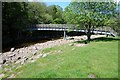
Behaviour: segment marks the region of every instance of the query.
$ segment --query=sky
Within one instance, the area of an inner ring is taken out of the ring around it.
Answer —
[[[71,1],[72,0],[27,0],[31,2],[37,1],[35,2],[45,2],[48,6],[51,5],[58,5],[62,7],[63,9],[64,10],[66,6],[68,6]],[[120,0],[115,0],[113,1],[119,2]]]
[[[69,2],[47,2],[45,3],[49,6],[50,5],[58,5],[62,7],[63,9],[64,10],[66,6],[67,6],[71,3]]]

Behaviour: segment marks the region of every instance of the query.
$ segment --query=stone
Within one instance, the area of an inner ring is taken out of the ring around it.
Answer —
[[[69,44],[69,46],[73,46],[75,44]]]
[[[21,57],[18,57],[17,60],[21,59]]]
[[[84,40],[82,37],[81,40]]]
[[[83,42],[86,44],[87,44],[87,41]]]
[[[4,69],[3,68],[3,67],[0,63],[0,70]]]
[[[33,55],[36,55],[37,53],[38,52],[33,52]]]
[[[33,58],[28,58],[31,60],[33,60]]]
[[[96,75],[92,74],[90,74],[89,73],[88,78],[96,78]]]
[[[6,59],[3,59],[3,64],[7,63],[6,62]]]
[[[35,62],[35,60],[31,60],[31,63]]]
[[[0,58],[0,64],[3,64],[3,60],[1,55]]]
[[[38,50],[37,47],[33,47],[34,50]]]
[[[47,54],[43,54],[42,58],[43,56],[43,58],[47,56]]]
[[[17,64],[21,62],[20,60],[19,60],[14,63]]]
[[[13,75],[9,76],[9,78],[15,78],[15,74],[11,74]]]
[[[41,58],[39,57],[43,57],[43,54],[38,54],[40,55],[34,56],[34,59]]]
[[[24,64],[26,60],[23,60],[22,59],[21,64]]]
[[[0,74],[0,78],[3,78],[5,75],[6,74]]]
[[[14,52],[13,54],[9,55],[9,57],[12,57],[16,55]]]
[[[29,59],[27,58],[26,56],[25,61]]]
[[[11,48],[10,52],[11,51],[12,53],[15,49],[16,48]]]

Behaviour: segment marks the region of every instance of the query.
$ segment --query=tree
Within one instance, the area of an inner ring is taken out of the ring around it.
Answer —
[[[27,4],[24,2],[19,3],[15,2],[3,2],[2,5],[2,21],[3,33],[4,37],[5,35],[9,36],[8,35],[12,38],[14,39],[17,35],[14,34],[16,34],[21,31],[22,31],[25,26],[26,26],[27,20],[27,7],[26,9]]]
[[[116,4],[113,2],[79,2],[75,1],[77,2],[71,2],[70,5],[65,8],[64,17],[68,24],[69,23],[74,24],[78,27],[85,28],[86,30],[88,40],[90,40],[91,35],[91,31],[94,30],[95,27],[101,27],[105,25],[105,23],[104,22],[110,19],[110,18],[114,16],[114,13],[116,8]]]
[[[32,2],[28,3],[28,19],[30,24],[39,24],[44,23],[44,19],[43,21],[46,11],[46,4],[42,3],[35,2]]]
[[[47,13],[52,16],[53,19],[52,23],[55,24],[60,24],[65,23],[65,22],[62,15],[63,14],[63,10],[60,6],[56,5],[50,5],[52,6],[48,6],[47,9]]]

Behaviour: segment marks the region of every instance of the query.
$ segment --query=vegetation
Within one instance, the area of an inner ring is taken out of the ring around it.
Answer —
[[[21,42],[22,37],[27,35],[27,36],[32,34],[32,32],[27,31],[23,30],[28,26],[32,24],[64,24],[68,23],[72,24],[76,24],[77,27],[82,27],[86,29],[86,32],[89,40],[91,35],[90,31],[97,27],[101,27],[106,26],[112,27],[115,31],[120,32],[119,27],[120,29],[120,20],[118,16],[119,12],[119,8],[117,11],[116,8],[117,7],[116,3],[112,2],[82,2],[72,1],[69,6],[66,7],[64,12],[63,10],[60,6],[56,5],[47,6],[45,3],[41,2],[3,2],[2,5],[2,17],[3,39],[3,46],[5,42],[6,46],[7,45],[10,43],[14,43],[20,39]]]
[[[42,51],[44,53],[50,53],[47,57],[43,58],[39,58],[36,62],[27,64],[23,66],[20,68],[12,70],[12,72],[11,73],[7,72],[6,74],[15,74],[17,78],[88,78],[88,75],[94,74],[97,78],[118,78],[118,41],[120,41],[120,39],[116,38],[107,38],[103,37],[101,38],[97,38],[92,40],[89,44],[82,47],[77,47],[76,45],[81,43],[85,41],[83,41],[72,43],[75,45],[73,46],[68,45],[70,44],[66,44],[61,46],[57,46],[52,48],[48,48]]]
[[[116,24],[114,23],[112,23],[113,17],[114,18],[116,18],[116,14],[118,16],[116,12],[116,3],[114,2],[88,2],[90,1],[86,2],[72,1],[74,2],[71,2],[69,6],[66,7],[64,15],[65,19],[67,22],[68,23],[76,24],[78,27],[82,27],[82,28],[86,29],[86,33],[87,33],[88,40],[90,40],[91,32],[93,30],[97,27],[99,27],[108,26],[108,22],[106,25],[105,23],[109,21],[109,24]],[[116,20],[113,21],[114,22]]]
[[[47,7],[45,3],[33,2],[3,2],[2,5],[2,21],[3,25],[2,23],[3,34],[2,32],[3,38],[2,37],[3,44],[3,48],[5,44],[6,45],[11,44],[11,45],[15,43],[15,42],[22,41],[21,39],[28,36],[29,35],[31,36],[32,33],[28,31],[25,31],[26,26],[28,26],[32,24],[48,24],[53,23],[57,24],[61,23],[65,23],[65,22],[62,17],[62,15],[63,11],[61,7],[56,5],[48,6]]]

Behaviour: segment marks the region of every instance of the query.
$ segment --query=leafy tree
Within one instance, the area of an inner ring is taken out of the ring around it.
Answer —
[[[44,23],[43,20],[44,16],[46,12],[46,5],[43,3],[34,2],[30,2],[29,4],[28,2],[28,19],[30,24],[39,24]]]
[[[16,37],[15,34],[16,34],[21,31],[22,31],[22,29],[26,26],[27,20],[27,7],[26,9],[27,4],[24,2],[19,3],[15,2],[3,2],[2,5],[2,23],[3,31],[3,35],[8,35],[12,38],[14,39]]]
[[[53,21],[52,15],[51,15],[47,13],[46,12],[43,16],[43,22],[46,24],[52,23]]]
[[[116,8],[116,4],[113,2],[79,2],[75,1],[77,2],[71,2],[70,5],[65,8],[64,17],[68,24],[69,23],[76,24],[77,27],[85,28],[86,30],[87,36],[89,41],[91,36],[91,31],[95,29],[93,28],[100,27],[101,27],[105,25],[105,23],[104,22],[108,20],[115,15],[114,14]]]
[[[65,23],[65,22],[62,15],[63,14],[63,10],[60,6],[56,5],[50,5],[52,6],[48,6],[47,9],[47,13],[52,16],[53,19],[52,23],[55,24],[60,24]]]

